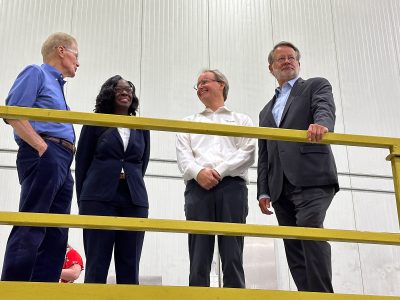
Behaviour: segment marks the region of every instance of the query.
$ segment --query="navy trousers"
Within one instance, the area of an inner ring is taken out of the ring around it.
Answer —
[[[225,177],[217,186],[208,191],[204,189],[194,180],[188,181],[185,192],[185,212],[187,220],[238,223],[245,223],[248,212],[248,190],[245,181],[239,177]],[[221,257],[223,276],[223,283],[224,287],[245,288],[245,276],[243,266],[243,256],[244,236],[218,236],[218,240],[219,252]],[[189,286],[210,286],[210,276],[211,266],[214,250],[215,236],[211,235],[207,235],[189,234],[189,249],[190,265]]]
[[[139,266],[145,232],[141,231],[101,230],[83,229],[84,246],[86,258],[85,283],[106,283],[113,250],[114,248],[114,254],[116,281],[119,284],[139,284]],[[132,204],[129,188],[125,180],[120,180],[116,196],[109,201],[100,201],[90,200],[80,201],[79,206],[79,213],[82,215],[93,215],[106,216],[127,217],[148,218],[148,207],[137,206]]]
[[[21,188],[19,212],[49,213],[66,214],[70,213],[73,190],[73,180],[70,169],[73,158],[73,152],[61,145],[47,140],[48,147],[44,154],[40,157],[35,149],[24,142],[21,143],[17,156],[17,168]],[[5,281],[27,281],[58,282],[60,277],[65,255],[68,236],[68,228],[53,228],[14,226],[9,237],[6,248],[1,279]]]
[[[284,239],[284,243],[286,255],[290,271],[299,291],[322,292],[326,292],[333,293],[332,280],[331,251],[329,243],[324,241]],[[304,227],[323,228],[323,223],[327,210],[330,205],[335,193],[334,186],[309,187],[305,188],[292,186],[285,177],[282,194],[278,200],[273,203],[273,207],[275,211],[279,225],[284,226],[295,226]]]

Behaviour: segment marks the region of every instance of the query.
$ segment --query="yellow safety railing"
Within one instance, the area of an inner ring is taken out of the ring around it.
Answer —
[[[260,237],[266,237],[321,240],[394,245],[400,245],[400,233],[366,232],[347,230],[326,229],[223,223],[167,220],[68,215],[4,212],[0,212],[0,224],[13,225],[123,230],[136,230],[207,234],[240,235]],[[192,287],[168,287],[85,284],[63,285],[51,283],[0,282],[0,299],[22,300],[53,299],[61,300],[80,299],[129,299],[133,298],[169,300],[191,298],[191,300],[204,299],[264,299],[393,299],[400,299],[400,297],[392,296],[354,295],[244,289],[223,289]],[[160,119],[76,112],[4,106],[0,106],[0,117],[11,119],[23,119],[114,127],[120,127],[164,131],[197,133],[230,136],[238,136],[300,142],[307,142],[306,131],[296,130],[251,127]],[[389,149],[387,160],[391,160],[399,223],[400,222],[400,138],[395,138],[331,133],[327,133],[321,143],[348,145]]]

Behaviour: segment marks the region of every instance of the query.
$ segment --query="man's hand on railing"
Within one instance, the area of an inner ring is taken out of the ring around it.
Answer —
[[[271,202],[270,198],[263,198],[259,199],[259,206],[262,213],[267,215],[271,215],[274,213],[270,210],[269,210],[271,206]]]
[[[328,132],[328,128],[324,126],[317,124],[310,124],[308,129],[307,132],[307,137],[310,142],[320,142],[322,139],[324,135],[324,134]]]

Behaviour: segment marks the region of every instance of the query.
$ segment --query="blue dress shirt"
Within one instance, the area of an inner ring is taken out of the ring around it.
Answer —
[[[6,100],[6,105],[37,108],[64,110],[70,110],[65,100],[63,88],[65,82],[61,73],[55,68],[47,64],[40,65],[29,65],[19,74],[10,91]],[[75,143],[75,134],[72,124],[48,122],[29,121],[36,133],[64,139],[72,143]],[[19,145],[21,141],[21,138],[15,134],[15,140]]]
[[[283,84],[283,86],[275,89],[276,100],[272,110],[272,113],[277,127],[279,127],[281,121],[282,115],[292,88],[299,77],[298,75],[297,77]]]

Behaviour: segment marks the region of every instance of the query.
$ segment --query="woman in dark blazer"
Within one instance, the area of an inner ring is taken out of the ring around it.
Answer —
[[[78,144],[76,156],[76,187],[79,209],[79,213],[83,215],[92,215],[148,218],[148,199],[145,184],[143,178],[149,161],[150,143],[149,131],[120,128],[110,128],[84,125],[82,129]],[[144,236],[144,232],[132,231],[104,230],[95,230],[83,229],[83,235],[86,260],[85,283],[106,283],[108,272],[113,250],[115,263],[116,280],[118,284],[138,284],[139,265]],[[133,84],[117,75],[107,80],[102,86],[99,94],[96,99],[95,113],[101,113],[135,116],[139,101],[135,94],[135,88]]]

